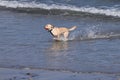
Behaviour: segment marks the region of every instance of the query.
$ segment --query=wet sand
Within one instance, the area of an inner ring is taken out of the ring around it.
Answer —
[[[23,69],[16,69],[4,68],[0,68],[0,80],[120,80],[120,75],[118,74],[114,74],[98,73],[94,72],[96,73],[87,73],[81,72],[77,73],[66,71],[59,71],[45,70],[31,69],[27,68]]]

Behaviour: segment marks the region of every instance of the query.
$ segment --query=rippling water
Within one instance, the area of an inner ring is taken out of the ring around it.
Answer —
[[[76,4],[72,2],[68,5],[65,5],[65,4],[61,7],[60,5],[54,4],[51,1],[49,4],[41,3],[39,1],[36,3],[30,1],[29,3],[25,1],[20,3],[20,1],[6,1],[0,0],[1,9],[0,12],[0,63],[0,67],[5,68],[5,67],[10,68],[28,68],[35,69],[65,71],[73,72],[90,73],[97,73],[112,74],[116,74],[120,73],[120,68],[119,70],[120,64],[120,53],[119,55],[120,49],[120,29],[119,8],[117,12],[115,10],[109,9],[110,10],[102,9],[98,9],[96,6],[92,7],[88,7],[84,8],[84,11],[80,11],[84,7],[78,7],[81,5],[74,6],[76,5],[70,6],[69,5]],[[59,27],[61,26],[70,27],[75,25],[79,27],[74,31],[70,33],[69,37],[69,41],[65,42],[65,41],[58,42],[54,41],[52,35],[44,29],[44,25],[48,24],[46,23],[50,23],[53,24]],[[56,6],[55,9],[61,9],[56,11],[59,11],[66,12],[66,8],[70,14],[70,15],[58,15],[61,13],[55,14],[57,15],[51,14],[41,14],[41,12],[32,14],[31,12],[26,12],[26,10],[30,11],[28,10],[34,9],[35,6],[38,10],[41,10],[41,8],[50,12],[54,9],[53,6]],[[100,15],[96,15],[97,13],[92,12],[93,9],[98,11],[99,13]],[[25,8],[25,12],[21,11],[21,8],[24,3],[25,5],[22,9],[23,11]],[[71,14],[76,13],[77,9],[79,15],[71,15]],[[86,11],[91,14],[86,15],[85,13],[81,14],[81,12],[85,12],[86,14]],[[111,12],[109,17],[106,12],[107,11],[111,11]],[[18,9],[19,7],[20,11],[17,12],[13,10],[14,9]],[[41,7],[40,6],[41,4],[45,6]],[[9,5],[5,4],[9,2]],[[61,4],[63,0],[60,1]],[[5,7],[7,8],[9,9],[5,9]],[[90,9],[90,12],[89,10],[85,9]],[[104,14],[104,16],[102,15],[101,14]],[[12,4],[15,3],[15,5]],[[29,5],[32,4],[31,6]],[[4,10],[3,8],[4,5]],[[15,7],[17,6],[18,8]],[[11,10],[12,7],[12,11]]]

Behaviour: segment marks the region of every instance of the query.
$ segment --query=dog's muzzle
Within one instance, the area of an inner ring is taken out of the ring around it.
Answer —
[[[44,28],[46,30],[50,30],[48,28]]]

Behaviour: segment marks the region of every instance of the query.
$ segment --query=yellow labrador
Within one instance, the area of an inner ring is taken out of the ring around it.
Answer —
[[[59,40],[60,40],[60,36],[62,36],[63,35],[65,40],[68,40],[68,36],[70,31],[72,31],[76,29],[76,26],[73,26],[73,27],[69,29],[65,27],[56,27],[50,24],[47,24],[45,27],[45,29],[49,31],[52,35],[53,37],[54,35],[54,39]]]

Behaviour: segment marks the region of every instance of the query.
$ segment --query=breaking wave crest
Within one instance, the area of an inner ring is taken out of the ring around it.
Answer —
[[[20,11],[26,12],[37,13],[46,14],[61,15],[59,14],[64,15],[81,15],[83,13],[95,15],[100,15],[109,16],[116,17],[120,18],[120,9],[116,7],[110,7],[112,8],[103,7],[105,8],[101,7],[102,8],[98,7],[100,8],[92,7],[89,6],[87,7],[81,6],[83,7],[78,7],[73,5],[57,4],[52,4],[40,3],[40,2],[38,3],[34,1],[32,2],[26,2],[14,1],[0,0],[0,5],[1,9],[10,9]]]

